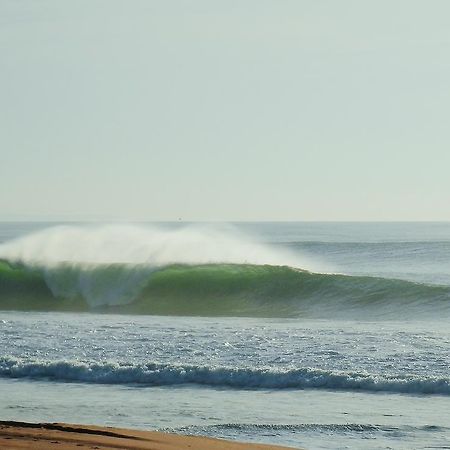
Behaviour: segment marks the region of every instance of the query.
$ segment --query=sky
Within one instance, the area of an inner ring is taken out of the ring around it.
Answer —
[[[444,0],[76,0],[0,0],[0,220],[35,220],[188,221],[366,221],[450,220],[450,1]]]

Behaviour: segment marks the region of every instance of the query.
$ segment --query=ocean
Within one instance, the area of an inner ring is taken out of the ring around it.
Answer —
[[[94,424],[200,435],[313,449],[450,449],[450,223],[257,223],[211,224],[179,223],[117,224],[0,222],[0,420]]]

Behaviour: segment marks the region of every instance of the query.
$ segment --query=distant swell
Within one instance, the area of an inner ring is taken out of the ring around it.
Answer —
[[[173,365],[154,363],[138,365],[111,363],[88,363],[64,361],[27,361],[15,358],[3,357],[0,361],[0,376],[4,378],[21,378],[48,379],[55,381],[112,384],[134,384],[155,386],[193,384],[217,387],[228,387],[236,389],[327,389],[353,391],[391,392],[413,394],[429,394],[450,395],[450,378],[407,376],[379,376],[366,373],[331,371],[309,368],[276,369],[272,368],[240,368],[186,365]]]
[[[6,261],[0,261],[0,309],[50,311],[88,311],[142,314],[223,316],[282,317],[401,318],[450,317],[450,287],[415,283],[407,281],[370,277],[314,273],[284,266],[237,264],[171,265],[157,268],[142,264],[60,264],[49,266],[16,264]]]

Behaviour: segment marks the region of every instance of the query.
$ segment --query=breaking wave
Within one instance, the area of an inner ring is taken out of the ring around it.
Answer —
[[[224,316],[275,317],[405,318],[446,317],[450,316],[450,286],[429,285],[402,280],[315,272],[299,268],[304,263],[297,256],[267,247],[229,232],[208,229],[188,228],[169,230],[134,227],[60,227],[42,231],[26,237],[0,245],[0,299],[0,309],[32,311],[86,311],[140,314]]]
[[[0,357],[0,376],[4,378],[21,378],[48,379],[54,381],[108,384],[132,384],[152,386],[179,385],[190,384],[239,389],[326,389],[354,391],[389,392],[411,394],[429,394],[450,395],[450,378],[422,377],[409,375],[385,376],[364,373],[322,370],[311,368],[294,368],[286,369],[264,368],[240,368],[150,363],[140,365],[108,362],[100,363],[89,363],[66,361],[29,361],[8,357]]]
[[[174,265],[158,268],[141,265],[91,265],[61,264],[53,266],[25,266],[0,260],[0,308],[12,310],[49,311],[87,311],[142,314],[225,316],[274,317],[358,317],[375,318],[404,317],[446,315],[450,314],[450,288],[445,286],[426,285],[400,280],[332,274],[319,274],[284,266],[232,264]]]

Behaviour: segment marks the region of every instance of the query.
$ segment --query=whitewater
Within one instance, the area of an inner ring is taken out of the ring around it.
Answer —
[[[201,224],[142,224],[136,225],[0,223],[0,388],[2,395],[0,418],[6,420],[61,421],[157,429],[316,449],[337,448],[379,449],[442,448],[450,447],[450,331],[450,223],[293,223]]]

